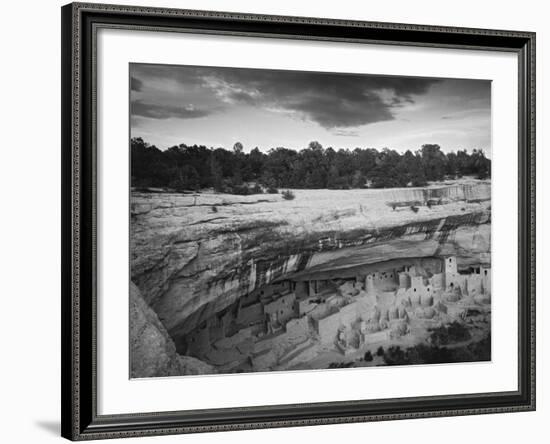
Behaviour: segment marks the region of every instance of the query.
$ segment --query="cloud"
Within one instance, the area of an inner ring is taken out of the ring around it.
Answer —
[[[462,120],[476,118],[481,118],[490,116],[490,102],[491,101],[487,100],[486,106],[477,108],[472,107],[468,107],[467,109],[458,110],[449,114],[441,116],[441,120]]]
[[[209,84],[225,102],[252,104],[261,107],[279,108],[283,110],[298,112],[308,119],[328,129],[354,127],[394,119],[394,110],[414,101],[414,96],[426,93],[431,85],[438,81],[434,79],[404,78],[315,72],[227,69],[221,69],[217,72],[211,71],[210,77],[214,77],[216,81],[210,80]]]
[[[334,134],[334,135],[346,137],[359,137],[359,133],[357,131],[340,129],[336,129],[331,132]]]
[[[130,85],[131,91],[135,91],[138,92],[142,91],[143,86],[143,82],[140,80],[134,77],[131,77],[130,81]]]
[[[148,110],[143,111],[144,104],[137,104],[137,112],[146,112],[148,116],[159,119],[173,117],[188,118],[201,116],[237,105],[253,106],[266,110],[275,110],[299,115],[303,119],[315,122],[326,129],[351,128],[395,119],[395,111],[404,106],[415,102],[415,96],[425,94],[438,79],[376,76],[369,75],[273,70],[156,65],[133,65],[132,89],[136,80],[136,91],[142,90],[144,82],[154,82],[159,88],[166,87],[163,101],[152,96]],[[185,94],[197,104],[201,111],[190,112],[184,108],[174,106],[172,95]],[[173,88],[171,95],[167,88]]]
[[[131,112],[132,116],[138,116],[156,119],[183,118],[201,118],[211,113],[207,110],[197,109],[192,106],[171,106],[156,104],[145,103],[141,101],[134,101],[131,105]]]

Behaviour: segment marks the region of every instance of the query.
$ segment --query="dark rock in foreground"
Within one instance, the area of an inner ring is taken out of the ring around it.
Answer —
[[[130,282],[130,340],[131,378],[170,376],[197,374],[208,374],[217,372],[213,367],[195,358],[178,354],[171,338],[153,310],[147,304],[141,296],[139,290],[134,284]]]

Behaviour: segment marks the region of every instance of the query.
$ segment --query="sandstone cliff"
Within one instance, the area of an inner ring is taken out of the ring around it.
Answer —
[[[141,291],[146,302],[158,316],[156,330],[165,333],[149,337],[152,346],[168,347],[166,362],[143,363],[147,372],[161,371],[154,366],[159,365],[171,374],[173,345],[167,346],[166,329],[173,338],[187,333],[204,320],[234,302],[252,289],[282,276],[310,269],[329,262],[344,267],[351,257],[354,261],[373,260],[378,256],[383,260],[393,251],[396,256],[414,256],[420,250],[425,254],[457,254],[467,262],[469,257],[476,262],[480,257],[489,262],[490,240],[490,184],[482,182],[418,189],[362,190],[295,190],[295,200],[284,201],[279,194],[244,196],[203,193],[193,195],[133,193],[131,203],[131,277]],[[393,209],[388,203],[398,201],[420,201],[439,197],[440,204],[432,206],[421,205],[414,211],[408,207]],[[376,246],[383,246],[381,255]]]
[[[138,288],[130,282],[130,341],[131,377],[134,378],[183,375],[188,374],[204,374],[215,373],[214,369],[209,365],[195,358],[178,354],[171,338],[155,313],[142,298]]]

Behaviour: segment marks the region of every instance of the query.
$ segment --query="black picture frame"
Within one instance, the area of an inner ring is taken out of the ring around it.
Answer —
[[[62,79],[62,358],[62,437],[77,440],[324,424],[523,411],[535,410],[535,33],[525,32],[293,17],[94,4],[74,3],[62,7]],[[518,390],[509,392],[474,393],[463,395],[422,397],[382,400],[348,401],[305,404],[126,414],[103,416],[97,414],[96,347],[96,148],[95,125],[96,119],[95,50],[96,30],[102,27],[250,36],[384,44],[513,52],[517,55],[519,68],[519,132],[518,147],[519,249]]]

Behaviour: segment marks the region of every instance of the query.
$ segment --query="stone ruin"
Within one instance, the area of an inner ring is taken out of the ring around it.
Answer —
[[[461,317],[468,304],[490,304],[491,284],[490,268],[484,265],[476,265],[459,273],[456,256],[430,258],[414,258],[367,266],[364,274],[359,269],[355,278],[282,280],[255,290],[224,311],[207,320],[187,337],[187,353],[227,371],[253,371],[286,368],[311,359],[322,349],[335,349],[346,355],[370,345],[392,341],[411,334],[412,324],[427,326],[450,322]]]

